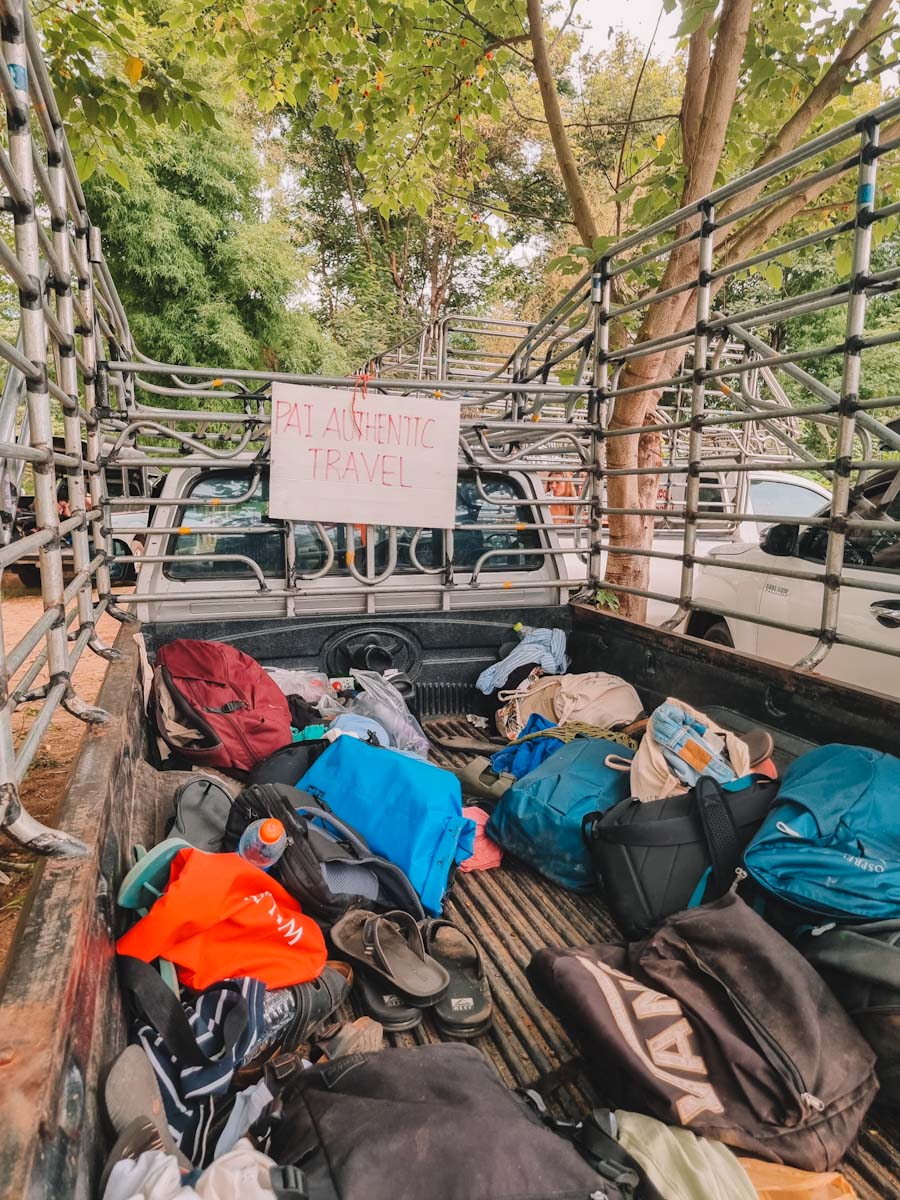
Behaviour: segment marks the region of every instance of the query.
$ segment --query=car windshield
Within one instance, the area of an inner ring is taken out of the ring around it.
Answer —
[[[823,497],[819,491],[791,480],[752,479],[750,484],[752,512],[762,516],[810,516],[816,514],[823,506]]]

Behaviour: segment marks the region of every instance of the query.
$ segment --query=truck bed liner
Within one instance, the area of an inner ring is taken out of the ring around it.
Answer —
[[[476,937],[485,952],[488,976],[495,1000],[495,1021],[493,1031],[475,1042],[510,1087],[539,1087],[555,1116],[574,1117],[603,1101],[583,1070],[578,1050],[556,1019],[536,999],[523,973],[533,952],[544,945],[569,945],[620,940],[620,935],[601,897],[568,892],[507,856],[502,866],[486,872],[456,873],[445,914]],[[877,1106],[869,1114],[857,1145],[847,1156],[841,1169],[862,1200],[898,1200],[900,1196],[900,1115]],[[426,723],[426,731],[441,737],[479,735],[461,718]],[[410,1034],[393,1036],[396,1045],[412,1045],[442,1039],[427,1016],[422,1025]],[[437,747],[433,751],[433,760],[442,765],[463,764],[469,757]],[[784,761],[804,749],[793,739],[783,742],[777,757]],[[716,711],[717,718],[724,719],[724,710]]]

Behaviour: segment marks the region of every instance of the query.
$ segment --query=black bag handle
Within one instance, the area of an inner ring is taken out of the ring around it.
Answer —
[[[709,853],[712,878],[717,894],[723,894],[730,886],[734,879],[735,872],[741,861],[742,848],[738,831],[724,792],[719,783],[712,776],[700,776],[694,788],[694,798]]]
[[[131,993],[141,1014],[156,1029],[168,1050],[185,1066],[208,1067],[214,1062],[201,1049],[182,1005],[164,981],[158,971],[142,960],[129,956],[118,956],[119,977],[122,987]],[[236,991],[238,1001],[229,1011],[221,1028],[225,1051],[232,1053],[251,1019],[245,996]]]

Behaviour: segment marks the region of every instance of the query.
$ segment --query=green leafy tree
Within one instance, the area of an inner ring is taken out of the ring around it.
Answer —
[[[128,190],[122,188],[107,169],[101,168],[85,184],[89,208],[103,232],[104,247],[139,347],[159,360],[190,364],[206,363],[342,374],[349,366],[346,356],[294,300],[307,268],[286,224],[277,214],[263,220],[261,163],[246,129],[235,120],[220,116],[220,128],[200,132],[162,127],[144,142],[144,161],[132,164]]]

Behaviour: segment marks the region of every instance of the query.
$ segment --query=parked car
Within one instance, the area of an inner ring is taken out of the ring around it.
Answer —
[[[709,556],[722,560],[733,558],[755,566],[760,573],[731,570],[706,564],[696,570],[693,597],[698,608],[685,624],[685,632],[782,664],[793,665],[814,647],[816,637],[719,615],[716,608],[744,612],[749,616],[789,623],[801,629],[818,626],[823,600],[822,583],[765,573],[786,567],[823,569],[828,532],[819,526],[805,529],[777,524],[765,529],[758,544],[721,544],[708,551]],[[837,631],[839,639],[900,646],[900,538],[895,530],[879,528],[878,521],[900,519],[900,471],[889,470],[874,477],[863,488],[851,516],[872,525],[851,530],[847,535]],[[900,671],[895,658],[840,641],[831,648],[820,670],[821,675],[900,698]]]
[[[830,496],[828,489],[816,481],[803,476],[774,471],[747,473],[722,470],[705,472],[700,479],[700,517],[697,527],[698,556],[707,556],[722,546],[746,549],[758,546],[764,525],[752,520],[722,520],[723,516],[740,512],[760,516],[811,516],[820,509]],[[661,476],[658,504],[668,515],[659,518],[651,549],[675,554],[680,551],[683,537],[684,475]],[[681,565],[678,561],[653,558],[650,562],[649,591],[674,597],[680,593]],[[558,532],[563,546],[580,544],[585,547],[580,554],[565,555],[565,571],[572,580],[585,579],[587,529],[581,534]],[[677,612],[676,603],[649,600],[647,617],[650,624],[661,624]],[[706,634],[704,625],[697,636]],[[704,568],[697,568],[696,578]]]

